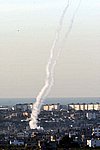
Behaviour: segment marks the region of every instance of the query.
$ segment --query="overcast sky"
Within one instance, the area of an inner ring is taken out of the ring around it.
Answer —
[[[38,93],[44,84],[45,76],[45,67],[49,57],[50,51],[53,41],[55,37],[55,32],[61,15],[67,3],[67,0],[0,0],[0,97],[36,97]],[[49,97],[59,97],[94,96],[100,96],[100,0],[82,0],[80,7],[76,15],[73,25],[72,30],[68,38],[63,44],[63,49],[60,56],[55,69],[55,75],[54,73],[55,82],[49,95]],[[63,38],[71,22],[74,11],[78,4],[79,0],[70,0],[70,6],[67,12],[65,17],[62,31],[61,38]]]

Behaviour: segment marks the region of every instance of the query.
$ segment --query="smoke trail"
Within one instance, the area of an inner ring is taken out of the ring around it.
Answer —
[[[65,34],[64,38],[61,43],[61,46],[58,48],[55,60],[54,59],[50,72],[51,70],[51,81],[48,89],[46,93],[45,94],[45,98],[47,96],[50,91],[54,81],[54,76],[53,78],[54,73],[54,69],[58,59],[62,50],[64,46],[64,44],[70,33],[72,29],[75,18],[78,10],[80,6],[82,0],[79,0],[78,4],[73,14],[72,18],[70,22],[70,24],[66,33]],[[63,21],[63,17],[62,17],[60,21],[61,25]],[[63,14],[61,15],[63,16]]]
[[[64,44],[70,33],[72,29],[75,18],[80,6],[82,0],[79,0],[78,4],[73,14],[72,18],[70,22],[70,24],[66,33],[65,34],[65,35],[61,43],[61,45],[58,51],[57,57],[56,60],[57,62],[57,58],[58,59],[62,49],[63,49],[64,45]],[[55,63],[56,63],[56,62],[55,61]],[[54,63],[54,65],[55,65],[55,64]]]
[[[69,0],[68,1],[68,2],[60,18],[58,29],[57,28],[56,34],[52,47],[50,51],[50,55],[46,68],[46,78],[45,83],[43,87],[39,93],[36,98],[36,102],[33,105],[31,116],[31,121],[29,123],[31,129],[33,129],[37,128],[37,121],[38,115],[40,111],[41,105],[43,100],[50,89],[52,85],[54,80],[53,77],[53,73],[54,67],[56,63],[56,58],[54,56],[54,52],[57,42],[58,42],[60,33],[62,28],[64,17],[69,6]]]
[[[73,14],[70,25],[68,29],[68,30],[65,35],[64,40],[66,40],[68,36],[72,29],[73,25],[77,12],[78,11],[82,0],[79,0],[78,6],[76,8]],[[64,43],[64,42],[65,41],[61,42]]]
[[[38,114],[39,114],[43,99],[48,95],[49,91],[50,91],[54,81],[54,76],[53,78],[54,72],[54,70],[56,63],[61,51],[63,48],[64,43],[72,29],[72,28],[76,14],[79,8],[81,1],[82,0],[80,0],[78,5],[73,14],[73,16],[69,27],[67,32],[66,33],[64,38],[62,42],[60,47],[58,48],[57,53],[58,54],[53,53],[55,52],[56,45],[59,39],[60,33],[62,28],[64,17],[69,6],[69,0],[68,1],[67,6],[64,8],[66,9],[64,9],[59,22],[59,26],[56,32],[56,36],[51,49],[50,51],[50,55],[46,68],[46,78],[45,83],[43,87],[36,98],[36,102],[33,105],[33,107],[31,115],[31,121],[29,123],[31,129],[33,129],[37,128],[37,122]]]

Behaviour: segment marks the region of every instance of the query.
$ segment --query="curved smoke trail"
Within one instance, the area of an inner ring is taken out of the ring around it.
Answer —
[[[31,116],[31,121],[29,123],[31,129],[33,129],[37,128],[37,121],[38,115],[40,111],[41,106],[44,98],[46,97],[50,90],[52,86],[54,81],[54,76],[53,78],[54,73],[54,69],[58,58],[61,51],[61,47],[57,50],[57,54],[55,54],[55,51],[56,45],[59,40],[60,32],[61,32],[63,23],[64,17],[69,6],[69,0],[68,1],[68,2],[60,18],[58,29],[57,28],[56,35],[54,41],[52,45],[52,47],[50,51],[50,56],[48,62],[46,66],[46,78],[45,83],[43,87],[39,93],[36,98],[36,102],[33,105]],[[71,30],[73,23],[75,17],[74,16],[71,22],[71,26],[69,28],[71,29],[68,31],[72,31]],[[67,32],[65,36],[65,39],[69,34],[69,32]],[[76,15],[76,12],[75,13]]]
[[[55,64],[54,59],[54,50],[59,39],[59,37],[62,27],[64,17],[69,6],[69,0],[68,1],[68,2],[64,10],[63,11],[63,12],[60,19],[58,28],[56,32],[56,35],[54,41],[52,45],[52,47],[50,51],[50,55],[46,68],[46,78],[45,83],[43,87],[39,93],[36,98],[36,101],[33,105],[31,116],[31,121],[29,123],[31,129],[33,129],[37,128],[37,122],[38,114],[39,114],[43,99],[44,99],[48,90],[50,90],[50,89],[52,85],[54,80],[53,77],[53,73],[51,73],[51,71],[53,72],[53,69],[55,65],[53,64]]]
[[[80,6],[82,0],[79,0],[78,4],[73,14],[72,19],[71,18],[70,24],[66,33],[65,34],[64,38],[61,43],[61,45],[58,49],[57,52],[56,57],[52,65],[51,72],[51,80],[47,93],[45,93],[45,98],[47,96],[50,91],[54,81],[54,76],[53,78],[54,73],[54,69],[58,59],[62,50],[64,46],[64,44],[70,33],[72,29],[75,18],[78,10]],[[60,25],[62,26],[63,20],[65,18],[63,18],[65,10],[64,10],[60,21]]]
[[[64,39],[62,43],[64,43],[64,40],[66,40],[68,36],[72,29],[73,25],[76,15],[77,11],[78,11],[82,0],[79,0],[79,2],[73,14],[70,25],[69,26],[68,30],[65,35]]]

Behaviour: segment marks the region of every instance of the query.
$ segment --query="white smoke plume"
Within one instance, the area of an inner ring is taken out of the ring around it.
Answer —
[[[29,123],[31,129],[33,129],[37,128],[37,122],[38,114],[39,114],[43,99],[45,98],[48,93],[50,89],[53,84],[54,79],[53,78],[53,73],[54,67],[56,63],[56,61],[54,57],[54,51],[57,43],[59,39],[59,37],[62,27],[64,17],[69,6],[69,0],[68,0],[67,4],[64,10],[63,11],[63,12],[60,19],[58,28],[57,29],[55,38],[52,46],[50,51],[50,55],[46,68],[46,78],[45,83],[43,87],[39,93],[36,98],[36,102],[33,105],[31,116],[31,121]]]
[[[61,44],[57,49],[57,51],[55,55],[57,56],[55,57],[53,62],[52,65],[50,72],[51,72],[51,81],[48,88],[47,92],[45,92],[45,98],[49,93],[50,91],[54,81],[54,76],[53,78],[54,74],[54,69],[60,54],[64,46],[64,44],[70,33],[72,29],[75,18],[78,10],[80,6],[82,0],[79,0],[78,4],[74,12],[73,13],[72,18],[70,22],[70,24],[66,33],[65,34],[64,38],[61,43]],[[58,32],[59,30],[59,34],[60,36],[60,32],[62,28],[64,17],[66,13],[66,9],[67,9],[70,3],[69,2],[68,0],[68,5],[67,6],[64,10],[60,20],[59,25],[60,28],[57,29],[59,29]],[[54,48],[53,50],[53,58],[54,56]],[[47,68],[48,70],[48,65]]]
[[[54,82],[54,76],[53,78],[54,72],[54,70],[56,63],[61,51],[61,47],[58,48],[57,51],[55,51],[57,44],[58,43],[61,30],[62,30],[63,22],[65,15],[69,6],[69,0],[68,0],[65,9],[64,9],[60,18],[59,24],[57,29],[55,38],[50,51],[50,56],[48,62],[46,66],[46,77],[44,86],[42,88],[36,98],[36,102],[33,105],[31,116],[31,121],[29,123],[31,129],[36,129],[37,127],[37,119],[40,112],[40,110],[42,103],[44,99],[48,94],[51,89],[52,86]],[[68,28],[68,32],[66,33],[65,37],[66,39],[69,34],[71,30],[73,23],[75,17],[76,11],[75,12],[72,19],[70,27]],[[62,44],[64,44],[63,42],[62,40]]]
[[[68,30],[65,35],[64,40],[66,40],[68,36],[72,29],[73,25],[77,12],[78,11],[82,0],[79,0],[78,4],[73,14],[70,25],[69,26]],[[64,42],[65,41],[61,42],[64,43]]]

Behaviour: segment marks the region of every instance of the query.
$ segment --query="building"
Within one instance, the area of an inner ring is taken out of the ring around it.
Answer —
[[[49,104],[43,105],[43,110],[47,111],[60,110],[60,104],[58,103],[56,104]]]
[[[94,139],[92,138],[91,140],[87,140],[87,145],[90,147],[100,147],[100,139]]]
[[[94,112],[87,112],[86,115],[87,119],[91,120],[92,119],[96,119],[96,113]]]
[[[24,132],[18,132],[17,134],[17,138],[28,138],[29,134],[30,133]]]
[[[10,140],[10,145],[16,145],[21,146],[19,145],[24,145],[24,142],[23,141],[15,140]]]
[[[92,135],[95,135],[96,137],[100,137],[100,126],[99,126],[95,128],[94,127],[92,131]]]
[[[23,104],[16,104],[15,106],[15,110],[19,111],[23,111],[32,110],[32,108],[33,104],[31,103],[27,103]]]
[[[91,103],[85,104],[87,103],[81,103],[83,104],[77,103],[76,104],[70,103],[72,104],[68,104],[68,109],[71,110],[71,109],[78,110],[83,110],[81,111],[88,110],[100,110],[100,103]]]
[[[7,107],[0,107],[0,111],[8,111],[10,109]]]

